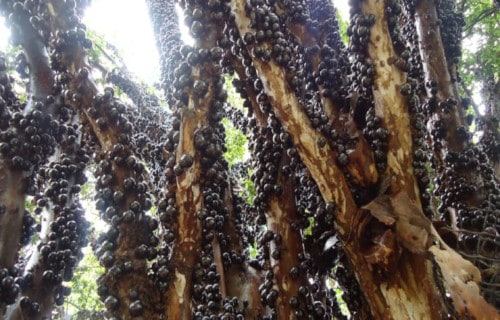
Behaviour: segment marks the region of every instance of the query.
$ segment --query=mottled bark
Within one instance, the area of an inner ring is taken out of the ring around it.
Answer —
[[[300,262],[299,255],[304,253],[302,241],[300,233],[291,226],[301,223],[300,222],[295,203],[294,194],[295,184],[293,176],[286,176],[284,172],[279,172],[277,179],[277,183],[284,187],[282,193],[278,195],[272,195],[269,200],[267,218],[267,224],[268,230],[272,231],[275,235],[280,237],[280,240],[273,240],[269,242],[269,249],[271,256],[270,262],[276,281],[276,285],[278,292],[278,296],[275,302],[279,319],[296,319],[295,310],[290,303],[291,299],[298,296],[300,286],[307,286],[307,275],[299,269]],[[280,165],[281,166],[289,164],[290,160],[284,151]]]
[[[162,64],[162,81],[171,115],[147,105],[138,87],[120,74],[110,74],[109,79],[128,93],[138,108],[128,106],[114,96],[112,87],[100,92],[93,79],[86,51],[90,46],[73,1],[52,0],[35,5],[31,2],[1,8],[13,9],[21,17],[19,37],[31,68],[31,99],[24,111],[27,121],[48,121],[57,114],[65,128],[43,133],[53,134],[52,148],[31,162],[13,161],[14,155],[0,150],[0,199],[5,213],[0,213],[0,267],[12,268],[17,260],[25,198],[32,174],[37,172],[38,208],[43,218],[40,242],[27,262],[24,278],[32,271],[33,280],[9,301],[6,319],[43,318],[65,297],[62,281],[71,279],[72,268],[79,261],[85,225],[77,195],[87,160],[96,164],[96,206],[109,228],[92,246],[106,272],[99,280],[99,295],[106,307],[107,317],[155,319],[262,319],[343,318],[331,285],[331,277],[342,286],[353,318],[397,319],[496,318],[499,313],[480,296],[481,272],[445,243],[430,221],[436,214],[428,205],[427,152],[423,137],[428,139],[442,213],[446,212],[464,255],[492,270],[497,225],[485,227],[495,214],[498,189],[484,151],[470,144],[456,85],[456,47],[443,45],[435,1],[403,2],[371,0],[352,2],[352,21],[347,31],[351,41],[347,49],[341,42],[334,9],[327,0],[298,1],[220,0],[179,2],[194,45],[181,44],[175,1],[148,1]],[[225,134],[221,119],[226,116],[249,138],[251,177],[257,194],[252,203],[246,203],[237,195],[239,179],[223,158]],[[249,114],[227,105],[223,74],[230,74]],[[18,114],[16,120],[0,122],[1,140],[16,132],[27,142]],[[9,88],[0,93],[11,111],[22,111]],[[481,168],[477,177],[467,170],[474,163]],[[15,232],[5,233],[6,223],[16,223]],[[51,94],[46,106],[34,103]],[[257,244],[256,258],[247,251]],[[61,262],[59,255],[73,257]],[[468,222],[475,226],[465,233]]]
[[[1,202],[5,208],[6,214],[0,218],[0,266],[10,268],[14,266],[21,235],[22,221],[24,213],[24,199],[28,187],[29,179],[33,173],[33,169],[20,171],[11,169],[10,162],[7,158],[1,160],[2,191],[0,196],[3,200]],[[42,101],[51,93],[54,80],[45,46],[39,36],[30,23],[28,13],[22,10],[19,10],[12,14],[12,23],[15,27],[14,36],[24,49],[27,61],[30,66],[30,93],[28,102],[23,111],[24,114],[28,114],[33,111],[34,103]],[[7,13],[12,12],[12,8],[7,4],[2,4],[1,10]]]
[[[137,185],[145,180],[142,166],[134,157],[127,136],[131,129],[131,124],[119,114],[122,110],[118,109],[118,117],[109,111],[120,103],[113,98],[113,94],[109,91],[104,95],[100,95],[90,73],[91,68],[88,64],[84,47],[85,39],[77,39],[73,42],[67,38],[68,43],[56,44],[55,51],[62,51],[58,61],[60,68],[66,72],[71,81],[65,84],[67,89],[66,95],[67,101],[83,118],[93,135],[97,136],[102,162],[97,172],[100,179],[97,187],[102,204],[98,209],[106,212],[108,221],[114,221],[107,234],[109,243],[115,243],[110,249],[97,248],[101,262],[106,269],[106,274],[98,281],[107,288],[102,298],[107,305],[110,315],[119,314],[124,318],[130,318],[132,314],[140,314],[147,318],[154,318],[156,304],[159,298],[154,292],[151,282],[148,277],[147,256],[151,253],[141,253],[139,247],[150,242],[148,234],[151,230],[150,218],[144,213],[151,205],[149,198],[139,194],[137,189],[125,187],[125,179],[133,179]],[[76,18],[74,10],[69,3],[61,1],[53,1],[49,3],[51,16],[47,21],[54,35],[58,30],[61,35],[72,27],[72,19]],[[103,259],[112,259],[114,268]],[[111,190],[112,194],[107,194],[103,189]],[[131,295],[129,290],[134,290],[137,294]],[[57,14],[66,11],[67,15]],[[125,214],[130,215],[126,218],[121,218]]]
[[[356,266],[355,273],[364,293],[370,304],[372,314],[378,318],[402,318],[421,317],[440,318],[452,311],[435,284],[439,279],[434,278],[433,263],[422,254],[429,249],[431,238],[430,222],[423,216],[418,199],[418,189],[411,169],[412,153],[409,119],[404,100],[399,92],[399,87],[405,79],[403,74],[390,65],[390,58],[395,56],[384,22],[384,7],[382,3],[365,2],[362,9],[369,13],[376,13],[375,25],[372,30],[369,49],[374,60],[375,72],[374,93],[376,114],[381,118],[386,128],[390,129],[388,163],[388,174],[390,180],[390,192],[389,196],[392,208],[389,212],[397,221],[395,231],[399,241],[386,248],[389,252],[385,258],[397,259],[398,267],[394,270],[386,270],[390,276],[385,280],[379,265],[368,262],[362,254],[360,233],[356,232],[370,221],[363,221],[367,217],[360,217],[341,171],[334,162],[315,163],[315,159],[335,159],[334,154],[327,145],[319,147],[317,142],[322,136],[313,130],[292,91],[283,81],[286,77],[284,71],[273,61],[263,61],[257,57],[252,60],[261,78],[264,89],[276,114],[284,128],[289,132],[303,162],[316,182],[326,202],[336,202],[339,208],[336,217],[336,227],[342,237],[344,248],[352,265]],[[250,21],[241,2],[233,1],[232,7],[240,34],[251,32]],[[412,211],[407,211],[404,207],[409,200],[414,202]],[[400,244],[404,247],[402,256],[398,257],[397,248]],[[386,284],[386,280],[390,283],[403,290],[395,290]],[[354,218],[356,227],[351,223]],[[411,246],[417,240],[416,247]],[[490,308],[484,301],[485,308]],[[416,300],[421,302],[417,307]]]
[[[419,41],[419,47],[426,84],[427,102],[422,109],[427,114],[428,126],[430,130],[429,140],[433,153],[433,165],[436,171],[436,194],[443,201],[438,209],[443,220],[450,221],[450,225],[461,241],[456,249],[475,264],[487,279],[481,284],[485,292],[498,285],[498,280],[487,271],[492,269],[497,255],[497,249],[491,249],[484,243],[494,243],[492,234],[480,234],[487,224],[494,228],[498,228],[498,224],[493,217],[498,209],[497,201],[489,201],[498,188],[498,183],[494,177],[494,169],[487,148],[480,149],[472,143],[471,136],[467,131],[464,119],[463,100],[458,96],[456,66],[457,60],[460,56],[460,44],[456,38],[460,33],[450,35],[447,24],[461,25],[454,11],[455,6],[453,2],[420,1],[415,7],[415,23]],[[498,306],[498,300],[490,295],[488,299]],[[450,195],[450,191],[457,183],[460,187]],[[455,306],[460,303],[455,301]]]
[[[195,159],[192,166],[176,179],[176,199],[178,206],[178,222],[176,227],[177,233],[173,252],[174,280],[165,296],[168,302],[165,306],[165,312],[169,319],[190,318],[192,311],[191,299],[192,281],[192,275],[195,264],[199,257],[198,249],[201,245],[201,225],[196,215],[203,207],[203,196],[201,186],[201,173],[200,156],[195,150],[194,142],[195,130],[207,124],[207,119],[214,92],[214,78],[210,66],[206,66],[206,70],[202,68],[193,70],[193,82],[200,78],[208,82],[209,92],[205,97],[196,97],[194,92],[190,92],[190,97],[188,105],[181,115],[182,124],[180,130],[179,144],[177,148],[177,162],[184,155],[191,155]]]

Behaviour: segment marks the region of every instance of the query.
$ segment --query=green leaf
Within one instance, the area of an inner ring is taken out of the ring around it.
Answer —
[[[72,292],[65,302],[65,306],[70,314],[74,314],[79,311],[85,310],[95,312],[104,309],[104,305],[100,300],[97,294],[97,288],[96,279],[104,273],[104,268],[101,267],[95,256],[91,251],[89,247],[84,249],[84,256],[77,269],[75,270],[73,280],[67,284],[72,290]]]
[[[230,121],[226,118],[222,119],[222,124],[224,125],[226,136],[225,143],[227,150],[224,154],[224,157],[231,167],[235,163],[243,161],[245,157],[248,152],[248,141],[245,135],[241,131],[234,127]]]

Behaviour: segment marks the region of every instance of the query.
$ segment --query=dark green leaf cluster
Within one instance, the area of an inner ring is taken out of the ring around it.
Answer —
[[[463,32],[463,55],[461,63],[461,78],[467,88],[479,88],[483,89],[484,100],[487,101],[489,94],[489,88],[500,80],[500,72],[498,68],[500,61],[500,8],[494,1],[486,0],[477,1],[467,0],[463,0],[458,6],[463,10],[466,22]]]

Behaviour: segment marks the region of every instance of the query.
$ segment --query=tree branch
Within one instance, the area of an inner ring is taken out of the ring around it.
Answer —
[[[468,100],[469,99],[474,111],[474,114],[477,116],[475,117],[480,117],[481,115],[478,105],[475,102],[472,96],[472,92],[467,88],[466,84],[462,81],[463,82],[460,82],[461,87],[464,91],[467,96]]]
[[[494,7],[492,7],[483,10],[474,17],[471,22],[467,24],[467,25],[463,30],[463,38],[467,38],[471,36],[472,32],[474,31],[474,27],[482,21],[492,15],[496,15],[498,9]]]

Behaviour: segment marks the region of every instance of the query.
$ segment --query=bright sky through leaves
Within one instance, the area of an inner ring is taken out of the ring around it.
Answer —
[[[93,0],[91,6],[86,10],[83,21],[89,29],[101,35],[118,49],[129,71],[133,73],[136,77],[150,85],[152,85],[159,80],[160,73],[159,58],[155,43],[154,36],[151,24],[149,20],[148,10],[144,0],[129,0],[125,2],[122,0]],[[10,35],[10,31],[4,27],[4,18],[0,16],[0,51],[5,51],[8,43],[8,39]],[[346,0],[333,0],[333,2],[343,17],[349,17],[349,7]],[[483,108],[483,103],[479,88],[473,87],[473,99]],[[468,44],[475,41],[469,39],[465,39],[465,44],[467,48],[473,52],[474,48]],[[187,32],[187,28],[183,28],[182,32]]]
[[[158,51],[156,49],[152,27],[149,19],[147,7],[144,0],[93,0],[91,5],[86,11],[83,20],[87,27],[102,36],[119,50],[128,69],[140,79],[151,85],[159,79],[160,72]],[[4,27],[4,18],[0,17],[0,51],[5,51],[10,34],[9,30]],[[349,7],[346,0],[334,0],[333,2],[344,17],[348,16]]]
[[[89,29],[94,31],[103,36],[108,41],[119,49],[128,69],[138,77],[150,84],[154,83],[159,77],[159,59],[155,44],[154,36],[148,13],[147,6],[143,0],[130,0],[125,2],[122,0],[94,0],[91,5],[86,11],[83,21]]]
[[[158,54],[155,46],[153,30],[150,23],[146,3],[142,0],[130,0],[126,2],[126,6],[122,0],[94,0],[91,6],[87,11],[83,20],[87,27],[105,36],[105,38],[122,51],[123,58],[129,70],[136,74],[139,78],[151,84],[159,78],[159,69]],[[334,2],[343,16],[347,17],[349,8],[346,0],[336,0]]]
[[[5,19],[2,17],[0,17],[0,51],[5,51],[8,44],[8,40],[10,36],[10,31],[6,28],[5,27]]]

